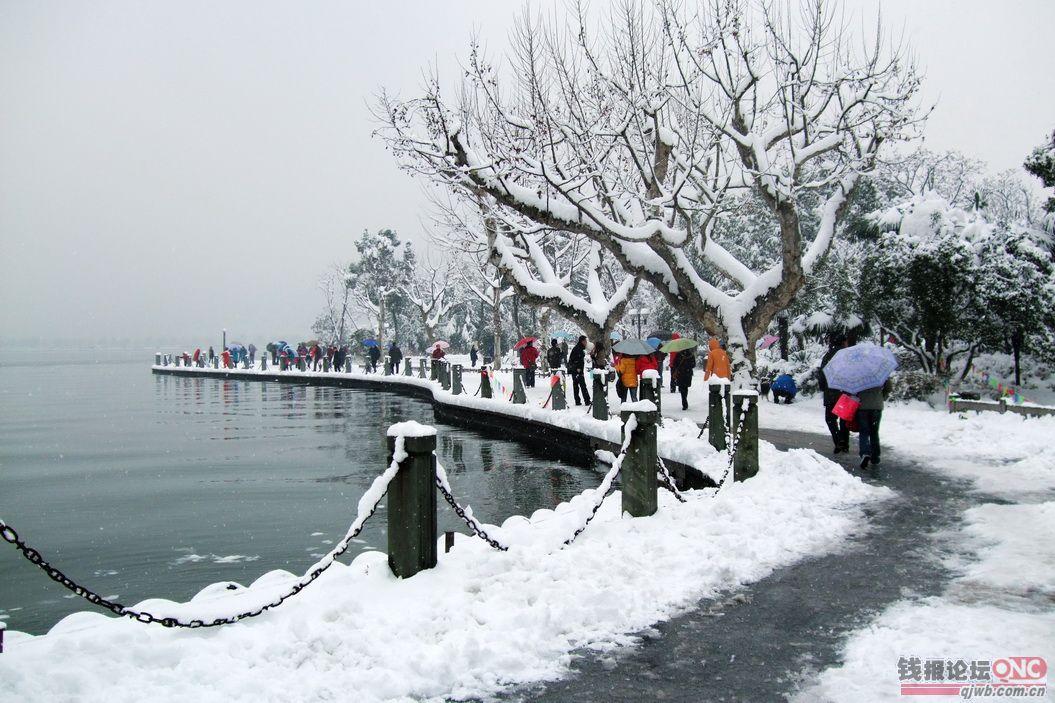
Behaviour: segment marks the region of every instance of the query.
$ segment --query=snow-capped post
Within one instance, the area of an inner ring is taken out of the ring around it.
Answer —
[[[480,394],[481,398],[485,398],[489,399],[493,397],[493,394],[490,379],[488,372],[488,367],[485,365],[481,367],[481,377]]]
[[[758,428],[758,392],[753,390],[738,390],[733,393],[733,428],[739,428],[741,417],[746,413],[741,434],[733,439],[735,449],[734,460],[734,481],[743,481],[756,475],[759,469]]]
[[[267,364],[267,356],[266,352],[261,356],[260,363],[260,371],[266,371],[268,367]]]
[[[725,412],[722,395],[723,384],[711,383],[708,387],[708,441],[717,451],[723,451],[727,448]]]
[[[383,359],[384,370],[383,375],[388,376],[392,375],[393,371],[392,368],[391,358],[386,354]]]
[[[641,400],[647,400],[652,402],[656,405],[657,417],[661,417],[661,387],[658,372],[652,369],[647,369],[642,374],[640,389],[640,396]]]
[[[426,361],[424,357],[419,359],[419,378],[426,379]]]
[[[161,366],[162,364],[162,354],[160,353],[156,353],[155,356],[155,366]]]
[[[643,517],[653,515],[658,509],[657,491],[658,487],[657,476],[658,457],[657,440],[657,416],[655,403],[645,400],[632,403],[624,403],[621,408],[620,418],[623,424],[622,434],[624,442],[628,420],[632,417],[636,417],[636,425],[631,431],[631,439],[621,468],[622,494],[622,510],[634,517]]]
[[[219,356],[217,356],[213,358],[213,368],[218,370],[219,366]]]
[[[550,379],[551,388],[552,410],[563,410],[567,408],[566,391],[562,373],[558,370],[554,369],[553,374]]]
[[[513,369],[513,387],[512,402],[515,404],[526,404],[526,395],[524,387],[524,377],[525,369],[517,367]]]
[[[410,358],[404,358],[404,364],[403,375],[407,377],[412,376],[412,364]]]
[[[452,367],[452,377],[451,382],[452,390],[452,394],[456,396],[463,393],[462,377],[463,371],[463,365],[459,364],[454,364]]]
[[[346,373],[351,373],[352,371],[352,361],[350,357],[345,358],[345,369],[344,369]]]
[[[287,357],[283,356],[284,357],[280,357],[280,371],[286,371],[288,368],[288,361]]]
[[[595,419],[607,421],[609,417],[607,401],[607,392],[606,383],[607,369],[592,369],[593,383],[592,414]]]
[[[449,363],[441,360],[439,363],[439,369],[438,373],[440,384],[443,390],[451,390],[451,367]]]
[[[399,470],[388,485],[388,563],[394,575],[401,578],[410,577],[422,570],[435,567],[437,560],[437,543],[436,462],[436,429],[411,421],[392,425],[388,430],[388,462],[398,461]],[[403,450],[397,453],[397,447],[401,440]]]
[[[431,359],[429,366],[429,377],[431,381],[439,381],[439,363],[436,359]]]

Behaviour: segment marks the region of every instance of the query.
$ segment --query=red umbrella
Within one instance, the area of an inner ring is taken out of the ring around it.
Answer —
[[[524,337],[515,344],[513,348],[515,350],[519,349],[523,347],[536,341],[539,338],[533,337]]]

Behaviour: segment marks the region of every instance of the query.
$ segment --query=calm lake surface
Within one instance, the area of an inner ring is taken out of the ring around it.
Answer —
[[[300,574],[341,539],[355,516],[358,499],[386,464],[386,427],[398,421],[415,420],[438,427],[440,461],[448,471],[456,496],[486,522],[499,523],[509,516],[551,507],[598,483],[603,467],[581,466],[544,458],[527,447],[436,423],[429,403],[384,392],[151,375],[152,350],[138,352],[38,354],[33,360],[5,353],[0,368],[0,515],[51,562],[76,581],[128,606],[151,596],[184,601],[210,583],[229,580],[247,584],[273,568]],[[0,540],[0,620],[11,630],[42,634],[66,614],[94,608],[57,584]],[[343,559],[346,563],[362,550],[386,548],[385,502]],[[467,531],[441,499],[439,507],[440,530]]]

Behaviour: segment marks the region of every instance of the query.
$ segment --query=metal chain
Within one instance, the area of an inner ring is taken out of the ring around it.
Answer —
[[[183,621],[173,617],[159,617],[145,611],[139,611],[102,597],[89,589],[76,583],[57,568],[50,565],[37,550],[25,544],[13,527],[0,519],[0,537],[17,548],[27,560],[41,568],[52,579],[91,603],[109,610],[119,617],[129,617],[141,623],[157,623],[165,627],[174,627],[195,629],[236,623],[241,620],[259,615],[280,605],[289,598],[295,595],[312,583],[333,564],[334,560],[348,549],[352,540],[361,533],[366,524],[373,515],[387,491],[385,490],[371,508],[366,517],[357,529],[346,537],[344,546],[333,552],[334,559],[324,566],[318,566],[310,572],[310,577],[305,581],[298,581],[293,587],[270,603],[255,610],[244,612],[224,618],[217,618],[207,622],[202,620]]]
[[[662,486],[672,493],[679,502],[684,503],[687,501],[677,488],[674,480],[670,474],[661,456],[657,455],[659,470],[659,481]]]
[[[711,497],[716,497],[722,488],[733,468],[736,452],[743,435],[747,414],[745,411],[741,417],[735,433],[735,443],[730,442],[729,459],[726,469],[716,487],[715,491]]]
[[[472,531],[473,535],[482,538],[491,546],[500,551],[508,551],[509,548],[487,534],[478,521],[474,518],[467,514],[464,508],[458,504],[451,492],[447,490],[440,478],[437,475],[435,482],[444,498],[455,512],[466,524]]]

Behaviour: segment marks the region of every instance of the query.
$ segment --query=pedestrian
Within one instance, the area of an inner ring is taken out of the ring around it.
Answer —
[[[380,348],[376,345],[369,347],[368,354],[370,362],[370,369],[371,373],[377,373],[377,363],[380,358],[381,354]]]
[[[856,412],[855,420],[859,430],[859,454],[860,458],[859,467],[865,470],[870,464],[877,467],[880,463],[881,457],[879,435],[879,427],[885,400],[889,395],[892,387],[889,377],[883,385],[863,390],[856,394],[860,403]]]
[[[565,365],[565,358],[558,344],[557,339],[552,339],[550,348],[547,351],[547,362],[552,372],[554,372],[561,367]]]
[[[445,356],[445,352],[441,346],[435,345],[432,350],[431,356],[433,360],[442,360]]]
[[[255,363],[255,355],[257,351],[257,347],[252,343],[248,344],[249,363],[252,367]]]
[[[566,339],[562,339],[560,345],[561,351],[562,365],[566,367],[568,361],[569,347]]]
[[[335,372],[342,372],[347,352],[347,348],[346,345],[335,346],[335,350],[333,354],[332,369]]]
[[[394,341],[390,344],[389,353],[389,362],[392,369],[392,373],[398,373],[402,362],[403,355],[398,345]]]
[[[688,410],[687,395],[692,382],[693,375],[696,364],[695,358],[695,354],[692,349],[683,351],[677,353],[675,359],[675,364],[671,371],[671,378],[681,396],[683,410]],[[672,357],[676,355],[671,354]]]
[[[539,350],[535,347],[534,342],[528,342],[520,351],[520,360],[521,364],[525,370],[525,387],[535,387],[535,375]]]
[[[192,356],[193,364],[196,368],[200,366],[201,352],[201,348],[196,348]]]
[[[228,349],[224,349],[221,355],[223,369],[231,368],[231,354]]]
[[[615,369],[624,389],[621,393],[617,384],[617,393],[619,393],[620,401],[625,402],[628,392],[632,400],[636,402],[638,398],[637,393],[638,382],[637,361],[635,357],[627,355],[621,355],[615,365]]]
[[[823,400],[825,421],[833,441],[833,454],[849,452],[849,428],[847,422],[834,414],[833,409],[842,394],[841,390],[830,387],[823,370],[838,351],[849,346],[849,339],[844,334],[832,334],[829,339],[829,348],[823,356],[817,374],[819,386],[823,393]]]
[[[470,355],[471,367],[475,368],[477,364],[478,356],[478,352],[477,348],[475,344],[473,344],[470,350]]]
[[[660,365],[659,352],[657,351],[652,354],[636,357],[636,368],[639,378],[643,378],[644,371],[653,370],[659,372]],[[662,381],[660,378],[660,383],[656,390],[662,389]]]
[[[584,378],[585,368],[586,336],[582,334],[569,354],[567,367],[572,379],[573,395],[576,406],[581,405],[580,398],[589,406],[592,401]]]
[[[731,379],[731,373],[730,364],[727,352],[721,347],[717,338],[712,337],[709,343],[709,351],[705,368],[704,381],[709,380],[711,376],[715,376],[727,379]]]
[[[678,352],[671,352],[668,356],[668,367],[671,372],[670,385],[670,392],[672,393],[676,391],[676,384],[673,371],[676,365],[676,360]],[[682,338],[678,332],[674,332],[671,336],[671,341]]]
[[[774,403],[779,404],[781,398],[785,399],[785,404],[790,404],[797,393],[797,386],[792,376],[788,374],[781,374],[775,379],[771,385],[771,390],[773,395]]]

